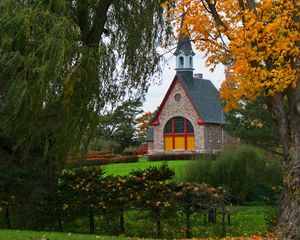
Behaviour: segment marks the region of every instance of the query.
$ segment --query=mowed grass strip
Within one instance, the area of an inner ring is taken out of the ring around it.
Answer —
[[[148,167],[154,166],[158,166],[162,165],[165,161],[153,161],[155,162],[146,161],[143,159],[136,163],[123,163],[107,165],[103,166],[103,167],[106,171],[107,176],[108,175],[112,174],[110,175],[119,176],[117,175],[124,176],[129,175],[129,174],[132,170],[143,169],[150,168]],[[167,161],[169,167],[175,171],[176,180],[177,179],[181,179],[184,175],[184,170],[187,163],[193,160],[173,160],[175,161],[170,160],[172,161]]]
[[[10,230],[0,230],[0,240],[47,240],[45,239],[54,240],[113,240],[115,239],[120,240],[131,239],[126,237],[110,236],[100,236],[96,235],[78,234],[68,233],[50,232],[46,232],[40,231],[42,232],[34,231],[30,231]]]

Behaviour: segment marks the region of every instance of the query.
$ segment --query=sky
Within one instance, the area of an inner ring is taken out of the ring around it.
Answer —
[[[160,82],[155,84],[151,84],[151,85],[146,96],[146,100],[143,105],[144,112],[154,112],[161,103],[176,73],[175,68],[176,64],[175,59],[176,61],[175,55],[174,57],[172,52],[164,57],[168,60],[162,71],[162,75],[160,77],[156,82]],[[218,90],[222,82],[225,80],[224,67],[222,64],[218,65],[213,72],[209,72],[209,68],[205,67],[205,59],[203,59],[203,54],[196,51],[194,46],[194,50],[196,54],[194,57],[194,73],[202,73],[204,79],[208,79],[212,81],[212,82]]]

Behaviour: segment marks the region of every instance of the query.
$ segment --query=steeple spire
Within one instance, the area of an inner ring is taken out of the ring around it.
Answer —
[[[193,57],[195,54],[192,48],[191,41],[190,37],[187,31],[185,32],[183,31],[184,15],[183,13],[182,17],[180,31],[179,35],[178,40],[177,48],[174,54],[176,57],[176,70],[177,72],[182,71],[193,71]]]

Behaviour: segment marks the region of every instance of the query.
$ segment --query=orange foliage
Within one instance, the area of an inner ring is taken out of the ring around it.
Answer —
[[[138,130],[138,136],[142,138],[146,136],[146,132],[148,127],[149,127],[151,123],[151,119],[153,118],[153,113],[149,112],[144,113],[141,117],[136,118],[136,120],[138,124],[137,126]]]
[[[296,87],[296,80],[299,75],[299,61],[297,64],[300,54],[299,47],[296,43],[300,41],[299,13],[300,1],[283,0],[242,1],[238,0],[175,0],[177,6],[173,7],[169,6],[168,15],[177,20],[177,27],[181,18],[177,17],[185,11],[185,17],[184,25],[188,30],[195,43],[196,47],[199,51],[205,52],[207,59],[206,64],[213,67],[219,63],[223,63],[227,65],[228,77],[221,87],[221,96],[225,101],[227,110],[236,107],[243,98],[256,99],[257,97],[265,94],[270,95],[285,91],[288,87]]]
[[[263,237],[261,236],[257,236],[243,237],[228,237],[220,239],[221,240],[278,240],[278,238],[271,234]],[[201,240],[216,240],[213,238],[208,238],[206,239],[198,239]],[[196,238],[192,238],[194,239],[196,240]]]

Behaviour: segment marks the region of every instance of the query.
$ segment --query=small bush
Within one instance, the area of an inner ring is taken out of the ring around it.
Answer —
[[[130,156],[120,156],[116,157],[111,160],[114,163],[127,163],[134,162],[138,162],[139,159],[137,155],[134,155]]]
[[[196,155],[195,153],[179,153],[175,154],[158,154],[148,155],[148,161],[159,161],[176,160],[189,160],[193,159]]]
[[[89,158],[85,160],[67,160],[66,165],[69,166],[73,167],[86,166],[90,166],[103,165],[115,163],[123,163],[138,162],[138,156],[135,155],[131,156],[119,156],[115,154],[109,154],[110,156],[108,157],[108,153],[107,155],[91,158]]]
[[[192,161],[187,166],[185,172],[185,180],[187,181],[200,183],[204,182],[216,187],[217,186],[223,186],[229,189],[233,202],[244,202],[253,193],[256,187],[260,185],[271,186],[279,186],[282,180],[282,168],[278,159],[271,159],[260,151],[254,148],[248,146],[242,145],[243,146],[230,148],[220,154],[215,161],[209,160]]]
[[[139,152],[138,148],[134,147],[129,147],[125,149],[124,149],[122,153],[122,155],[127,156],[138,155],[138,150]]]

